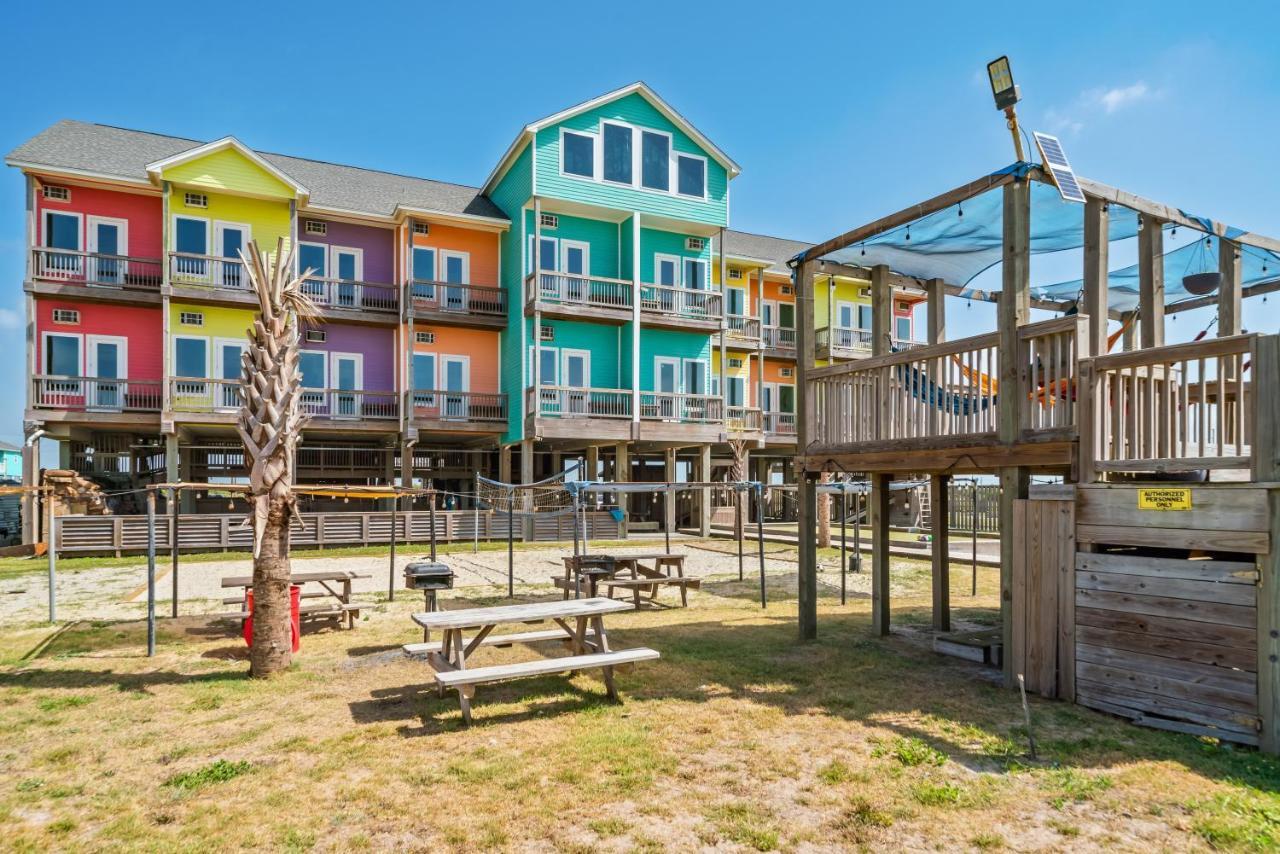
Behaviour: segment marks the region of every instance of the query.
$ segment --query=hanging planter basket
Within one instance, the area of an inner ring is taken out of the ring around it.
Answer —
[[[1204,272],[1184,276],[1182,280],[1184,287],[1188,293],[1197,296],[1204,296],[1217,290],[1221,283],[1222,274],[1218,272]]]

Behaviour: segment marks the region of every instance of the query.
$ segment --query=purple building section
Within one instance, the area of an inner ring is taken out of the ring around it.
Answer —
[[[304,323],[303,330],[319,330],[326,333],[326,341],[322,343],[312,342],[302,341],[302,349],[321,351],[328,353],[358,353],[363,355],[363,389],[367,391],[395,391],[395,330],[390,328],[323,323]]]
[[[361,249],[363,257],[363,280],[368,282],[392,284],[394,272],[395,231],[391,229],[320,220],[302,215],[299,227],[299,242],[312,243]],[[310,219],[326,222],[326,235],[306,234],[305,222]]]

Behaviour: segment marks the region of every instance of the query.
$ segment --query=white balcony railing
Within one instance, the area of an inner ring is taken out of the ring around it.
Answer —
[[[649,284],[642,284],[640,290],[640,305],[642,313],[647,314],[698,320],[719,320],[722,315],[722,294],[714,291]]]
[[[538,279],[537,288],[532,287],[534,275],[526,277],[529,299],[553,306],[582,307],[628,310],[632,307],[633,291],[632,283],[627,280],[549,272],[543,272]]]

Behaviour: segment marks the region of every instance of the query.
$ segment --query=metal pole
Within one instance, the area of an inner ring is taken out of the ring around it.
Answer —
[[[509,490],[508,503],[508,530],[507,534],[508,544],[508,598],[514,598],[514,565],[513,542],[513,512],[514,490]]]
[[[437,496],[431,484],[431,491],[428,496],[429,500],[430,551],[430,558],[433,563],[437,560],[436,508]]]
[[[155,514],[156,506],[155,491],[152,487],[147,489],[147,508],[148,524],[147,547],[148,573],[147,581],[148,589],[147,618],[147,657],[153,657],[155,653],[156,630],[155,619],[155,571],[156,557]]]
[[[756,487],[757,512],[762,522],[758,526],[758,544],[760,587],[761,608],[766,608],[765,568],[763,516],[764,506],[762,488]]]
[[[479,518],[479,501],[473,498],[473,554],[478,554],[478,549],[479,529],[480,525]]]
[[[860,573],[861,567],[860,526],[860,519],[862,511],[862,499],[860,493],[855,493],[855,511],[854,534],[855,538],[854,551],[855,571]]]
[[[579,549],[579,497],[576,489],[572,495],[573,545],[574,562],[576,566],[580,554]]]
[[[667,490],[663,493],[664,511],[664,519],[663,523],[665,547],[666,554],[670,555],[671,551],[670,540],[670,527],[668,522],[674,522],[675,514],[669,506],[673,498],[674,493],[669,484]]]
[[[840,553],[841,575],[841,604],[845,605],[847,600],[847,494],[842,481],[841,490],[840,510],[841,516],[841,538]]]
[[[977,515],[978,486],[976,477],[972,482],[971,549],[971,596],[976,596],[977,570],[977,530],[978,526]]]
[[[171,559],[172,593],[171,617],[178,618],[179,576],[179,528],[180,524],[179,503],[179,489],[175,487],[170,490],[172,525]]]
[[[51,490],[45,490],[44,497],[47,507],[48,529],[46,533],[48,569],[48,600],[49,622],[53,624],[56,620],[56,519],[54,512],[54,503]]]
[[[740,499],[740,493],[736,488],[733,493],[735,509],[735,532],[737,535],[737,551],[739,574],[739,580],[744,581],[744,568],[743,541],[745,538],[745,530],[742,517],[742,502]]]
[[[388,587],[389,601],[394,601],[395,585],[396,539],[396,531],[398,520],[398,511],[399,499],[397,495],[393,500],[391,519],[391,526],[388,573]]]

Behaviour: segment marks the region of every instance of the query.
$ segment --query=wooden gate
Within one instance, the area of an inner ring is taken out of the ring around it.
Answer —
[[[1073,668],[1073,610],[1075,543],[1074,501],[1033,499],[1015,501],[1014,515],[1012,599],[1010,604],[1013,623],[1010,655],[1014,675],[1023,674],[1027,690],[1047,697],[1071,697]]]

